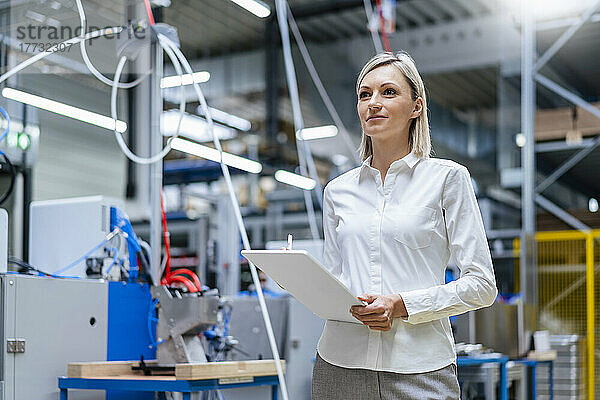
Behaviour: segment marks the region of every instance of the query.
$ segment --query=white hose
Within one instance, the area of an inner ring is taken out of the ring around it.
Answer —
[[[80,44],[80,48],[81,54],[85,64],[91,73],[98,79],[102,82],[110,86],[114,83],[112,81],[101,74],[94,66],[89,58],[87,53],[85,41],[81,41]],[[76,3],[80,19],[81,33],[83,37],[87,28],[85,12],[82,5],[81,0],[76,0]],[[134,81],[127,83],[119,83],[118,88],[126,89],[133,88],[146,78],[149,74],[148,72],[142,76]]]
[[[205,114],[213,141],[220,154],[220,164],[228,189],[237,223],[245,249],[250,249],[249,239],[243,222],[239,205],[233,187],[227,165],[222,162],[222,148],[218,139],[214,132],[214,124],[205,98],[198,84],[194,82],[194,88]],[[256,267],[250,262],[250,269],[257,293],[272,353],[274,357],[283,400],[289,399],[281,362],[278,350]],[[91,32],[82,36],[62,42],[54,46],[47,52],[43,52],[24,61],[0,77],[0,83],[30,65],[59,50],[61,45],[70,45],[101,36],[122,32],[123,27],[113,27]],[[159,42],[171,59],[177,72],[182,75],[180,60],[188,73],[192,74],[193,70],[185,57],[173,42],[163,35],[159,34]],[[119,87],[119,79],[127,59],[124,55],[119,61],[112,84],[111,99],[111,117],[117,122],[117,91]],[[141,163],[152,163],[151,159],[158,156],[147,158],[141,158],[130,152],[125,144],[121,135],[117,135],[117,140],[123,151],[133,161]],[[181,88],[182,98],[180,109],[185,109],[185,102],[183,88]],[[176,132],[171,139],[178,134],[183,114],[181,115]],[[170,147],[169,143],[161,153]]]
[[[198,83],[194,82],[193,85],[199,101],[204,112],[215,147],[219,151],[221,160],[220,164],[228,189],[230,198],[243,244],[245,249],[249,250],[251,248],[241,214],[240,208],[233,187],[229,170],[226,164],[222,162],[222,148],[219,139],[214,133],[214,125],[208,105]],[[288,400],[287,387],[276,342],[257,271],[255,266],[251,263],[249,263],[251,273],[256,289],[270,345],[274,358],[282,394],[283,400]],[[183,54],[172,41],[160,34],[159,39],[165,41],[172,49],[176,54],[187,73],[192,74],[193,71],[189,63]]]
[[[336,126],[342,135],[345,144],[348,150],[353,156],[356,165],[360,164],[356,149],[352,142],[351,138],[333,104],[315,68],[307,48],[288,5],[288,9],[287,10],[290,30],[293,34],[307,68],[315,86],[317,89],[328,111]]]
[[[115,129],[114,134],[119,146],[124,154],[132,161],[139,164],[151,164],[160,161],[168,154],[171,149],[171,141],[178,136],[185,111],[186,103],[185,91],[182,84],[180,87],[180,105],[179,109],[180,113],[175,133],[168,139],[165,147],[158,153],[149,157],[141,157],[133,153],[128,147],[123,138],[122,134]],[[115,122],[115,128],[118,117],[117,110],[117,105],[118,83],[124,66],[127,60],[126,56],[122,56],[117,67],[115,74],[111,92],[111,117]],[[159,43],[171,60],[178,75],[182,77],[183,73],[178,59],[170,47],[160,40]]]
[[[4,81],[27,67],[40,60],[58,51],[65,46],[77,44],[84,41],[103,36],[118,33],[120,33],[124,28],[116,26],[94,31],[86,34],[86,35],[69,39],[65,41],[58,43],[50,48],[49,50],[38,54],[27,59],[0,76],[0,84]]]
[[[152,265],[152,257],[150,245],[146,242],[145,241],[138,238],[138,241],[141,247],[142,247],[146,250],[148,262],[149,265]]]
[[[379,53],[383,52],[383,48],[380,37],[377,32],[373,29],[371,29],[371,21],[373,21],[373,10],[370,3],[370,0],[363,0],[365,10],[367,18],[367,26],[371,34],[372,39],[376,52]],[[380,25],[379,18],[376,19],[378,26]]]
[[[276,9],[282,42],[284,61],[288,85],[294,120],[294,127],[295,133],[299,132],[304,126],[299,99],[298,89],[292,56],[288,30],[286,13],[287,9],[287,2],[284,0],[276,0]],[[316,183],[314,190],[320,205],[322,208],[322,189],[310,150],[306,140],[299,140],[297,134],[295,134],[300,169],[302,175],[308,176],[306,164],[308,164],[308,168],[313,179]],[[317,223],[311,196],[311,191],[304,191],[305,202],[312,236],[316,240],[320,239]]]

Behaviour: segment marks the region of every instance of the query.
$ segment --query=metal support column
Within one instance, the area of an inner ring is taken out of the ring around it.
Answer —
[[[537,193],[541,193],[546,189],[561,176],[596,148],[600,143],[600,135],[593,140],[590,146],[580,150],[564,162],[550,175],[539,184],[536,188]],[[540,74],[536,74],[535,78],[539,83],[570,102],[584,109],[596,117],[600,118],[600,110],[581,98],[547,78]]]
[[[277,136],[279,132],[279,66],[278,60],[279,48],[278,36],[279,38],[277,20],[274,16],[267,20],[265,28],[265,58],[266,102],[266,127],[265,127],[267,142],[275,146],[277,142]],[[281,153],[274,148],[272,152],[274,156]]]
[[[535,198],[536,203],[575,229],[580,230],[578,231],[586,232],[590,230],[590,227],[584,224],[580,221],[568,213],[558,206],[547,199],[541,195],[537,194]]]
[[[598,0],[590,7],[578,18],[571,25],[543,54],[534,65],[534,76],[535,80],[545,87],[567,100],[600,118],[600,111],[595,107],[576,94],[562,87],[555,82],[537,72],[548,63],[548,62],[573,36],[596,11],[600,6],[600,0]],[[592,151],[596,146],[600,145],[600,135],[592,141],[590,146],[582,149],[565,161],[552,173],[535,188],[535,193],[541,193],[553,183]],[[556,207],[545,208],[556,216],[579,229],[586,226],[571,215]],[[541,204],[539,200],[546,200],[539,196],[535,199]]]
[[[129,124],[130,128],[129,137],[130,143],[134,144],[133,151],[142,156],[150,156],[157,147],[151,142],[157,139],[161,140],[159,133],[154,131],[155,126],[151,118],[158,118],[159,114],[157,108],[152,99],[161,99],[161,94],[155,87],[162,72],[155,69],[155,45],[142,47],[137,57],[129,62],[135,78],[148,71],[152,71],[149,77],[143,80],[135,87],[129,90],[128,101]],[[131,177],[135,182],[135,190],[129,189],[129,194],[133,194],[133,203],[140,212],[138,218],[159,221],[160,214],[153,212],[152,201],[152,176],[153,166],[148,165],[136,164],[134,168],[130,171]],[[150,257],[150,275],[154,284],[158,284],[160,277],[156,276],[160,264],[161,249],[160,235],[158,241],[150,235],[150,242],[152,250]],[[128,20],[135,21],[147,19],[143,4],[137,3],[128,6],[127,11]],[[146,28],[145,35],[150,35],[150,28]],[[158,110],[162,110],[162,99],[161,106]]]
[[[535,34],[535,22],[529,2],[523,1],[522,6],[521,29],[521,127],[526,139],[525,145],[522,147],[521,162],[523,173],[522,196],[522,221],[520,261],[520,285],[522,296],[519,330],[519,352],[524,353],[528,350],[529,340],[532,333],[536,328],[536,312],[538,299],[537,292],[536,250],[535,231],[536,227],[535,206],[535,158],[534,117],[536,108],[535,99],[534,60],[536,43]]]
[[[535,159],[529,154],[534,152],[533,119],[535,108],[535,81],[576,105],[586,110],[600,118],[600,112],[593,106],[579,96],[564,88],[537,72],[563,47],[596,11],[600,6],[600,0],[596,1],[577,19],[571,25],[545,52],[533,66],[535,47],[535,22],[532,17],[530,2],[522,2],[522,116],[523,132],[526,136],[527,142],[523,152],[523,172],[524,176],[523,189],[523,226],[521,246],[521,276],[526,278],[532,276],[524,274],[527,258],[526,251],[534,250],[531,255],[535,256],[535,240],[532,246],[523,242],[529,237],[531,218],[525,208],[533,209],[531,202],[536,201],[545,208],[573,226],[580,230],[587,231],[588,227],[567,213],[538,194],[544,190],[593,150],[600,143],[600,139],[596,138],[589,147],[584,148],[575,154],[565,162],[535,188],[532,174],[535,170]],[[595,279],[594,262],[594,237],[590,231],[586,236],[586,272],[587,322],[587,398],[593,400],[595,396],[595,313],[594,283]],[[530,293],[525,286],[521,286],[526,295]],[[535,214],[532,220],[535,224]],[[531,283],[526,281],[527,286]]]
[[[151,268],[153,281],[156,283],[160,282],[161,268],[161,197],[163,165],[162,160],[150,165],[150,227],[151,231],[150,236],[150,244],[152,252],[152,263]],[[157,40],[152,43],[152,60],[153,72],[151,75],[151,105],[150,154],[156,154],[162,150],[162,137],[160,131],[160,117],[163,107],[163,103],[160,82],[163,72],[163,51]]]

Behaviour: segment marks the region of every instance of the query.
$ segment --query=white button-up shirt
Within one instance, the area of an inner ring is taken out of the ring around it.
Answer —
[[[421,159],[412,153],[392,163],[382,184],[380,172],[370,166],[370,157],[360,166],[332,180],[325,188],[323,205],[324,231],[324,266],[355,294],[401,294],[408,313],[408,319],[396,318],[390,331],[370,330],[366,325],[328,320],[318,345],[319,355],[328,363],[344,367],[403,373],[418,373],[436,370],[455,362],[454,340],[448,316],[491,305],[495,300],[497,292],[493,268],[484,228],[468,170],[453,161],[433,158]],[[445,270],[451,254],[461,271],[460,278],[445,285]]]

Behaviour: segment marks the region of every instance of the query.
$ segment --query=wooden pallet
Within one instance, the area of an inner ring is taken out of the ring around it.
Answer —
[[[243,378],[261,376],[277,375],[276,365],[274,360],[251,360],[247,361],[232,361],[186,364],[176,364],[175,377],[155,376],[144,376],[141,371],[133,371],[132,366],[139,366],[139,361],[84,362],[73,362],[68,364],[68,377],[75,378],[110,378],[137,379],[141,378],[148,379],[163,379],[168,378],[180,380],[193,380],[210,379],[233,378]],[[282,360],[283,371],[285,372],[285,360]],[[151,364],[157,361],[147,361],[146,364]]]

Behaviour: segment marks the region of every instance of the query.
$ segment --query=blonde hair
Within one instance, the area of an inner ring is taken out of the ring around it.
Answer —
[[[420,116],[413,119],[409,129],[409,150],[413,152],[417,156],[421,158],[428,158],[432,152],[427,112],[427,103],[424,84],[413,59],[406,51],[401,51],[396,53],[388,52],[379,53],[370,59],[363,67],[358,77],[356,86],[357,94],[361,83],[364,78],[368,73],[381,66],[392,65],[400,70],[411,88],[411,98],[416,101],[418,97],[422,98],[423,106],[422,111]],[[372,155],[372,145],[371,138],[363,132],[359,150],[363,161],[367,158]]]

